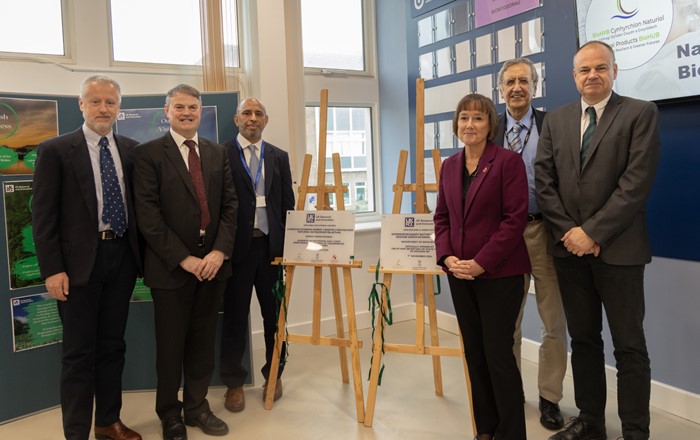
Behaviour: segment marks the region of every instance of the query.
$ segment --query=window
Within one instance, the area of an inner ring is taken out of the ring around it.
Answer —
[[[113,60],[119,62],[130,62],[156,64],[202,65],[201,29],[199,0],[111,0],[110,5]],[[221,0],[226,67],[240,67],[238,37],[236,0]]]
[[[365,46],[363,11],[363,0],[301,0],[302,12],[302,30],[304,67],[325,70],[345,70],[362,72],[366,70],[364,44]]]
[[[367,186],[367,182],[373,182],[373,152],[372,113],[370,107],[328,107],[328,127],[326,133],[325,181],[326,185],[332,185],[334,181],[334,173],[332,161],[333,152],[340,154],[340,162],[342,183],[348,187],[348,191],[343,194],[345,205],[345,210],[353,210],[359,213],[375,212],[375,204],[372,184]],[[316,106],[307,106],[306,111],[307,153],[312,155],[314,159],[310,176],[310,185],[316,185],[317,172],[317,148],[319,135],[320,107]],[[335,198],[331,196],[331,208],[336,209]],[[309,204],[313,205],[316,200],[309,199]]]
[[[64,41],[64,29],[61,0],[24,0],[8,2],[2,6],[3,37],[0,41],[0,52],[7,52],[54,55],[65,56]]]

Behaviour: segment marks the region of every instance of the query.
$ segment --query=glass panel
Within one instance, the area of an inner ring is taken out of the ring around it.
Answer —
[[[202,65],[200,17],[199,0],[114,0],[110,3],[111,9],[113,53],[114,61],[120,61],[165,64]],[[146,42],[162,39],[163,29],[171,28],[177,22],[177,44],[159,44],[157,50],[153,50],[154,46]]]
[[[546,83],[544,80],[545,72],[544,63],[535,63],[534,65],[536,70],[538,74],[538,79],[537,90],[536,95],[532,97],[546,97],[546,92],[545,87]]]
[[[435,41],[440,41],[444,39],[448,38],[452,36],[451,9],[446,10],[442,11],[435,14]]]
[[[522,39],[521,56],[525,56],[544,51],[543,20],[541,17],[522,24]]]
[[[439,134],[439,149],[450,149],[455,148],[455,137],[453,133],[453,125],[451,120],[447,120],[443,121],[440,121],[438,126]]]
[[[335,181],[332,166],[332,153],[340,153],[341,177],[343,183],[352,189],[355,182],[364,182],[365,189],[364,193],[365,201],[360,204],[355,204],[354,193],[345,195],[346,204],[345,209],[360,212],[375,212],[374,187],[372,183],[374,178],[372,155],[371,110],[365,107],[330,107],[328,111],[328,124],[326,144],[326,168],[325,183],[330,186]],[[306,153],[313,155],[308,185],[316,185],[318,171],[317,166],[319,122],[320,107],[306,107],[306,131],[307,135]],[[316,202],[315,197],[310,196],[307,200],[307,209],[313,209]]]
[[[476,67],[480,67],[492,64],[492,46],[491,35],[487,34],[476,38]]]
[[[0,52],[11,52],[56,55],[65,55],[64,48],[61,0],[46,0],[20,1],[16,0],[2,5],[2,32],[4,37],[0,39]]]
[[[436,136],[437,136],[436,128],[436,124],[431,122],[432,123],[424,123],[424,150],[428,150],[436,148],[437,142]]]
[[[509,27],[498,31],[497,36],[498,40],[497,51],[497,56],[498,62],[503,62],[507,60],[515,58],[516,54],[516,44],[515,27]]]
[[[480,76],[476,78],[476,92],[490,98],[494,97],[493,96],[493,92],[494,88],[493,81],[493,75],[489,74],[487,75]]]
[[[432,16],[419,20],[418,25],[418,46],[421,47],[433,43],[433,20]]]
[[[360,71],[365,70],[364,55],[364,46],[362,0],[301,0],[302,12],[302,30],[304,66],[310,68],[321,68]]]
[[[440,77],[452,74],[453,73],[452,62],[451,47],[445,47],[435,52],[436,66],[436,71],[437,77]]]
[[[455,45],[456,71],[458,73],[467,71],[471,69],[471,40],[466,40]]]
[[[423,54],[419,56],[419,70],[421,78],[428,80],[434,78],[434,69],[433,52],[428,52],[430,53]]]
[[[454,7],[452,12],[453,16],[454,26],[454,35],[458,35],[466,32],[469,30],[468,21],[468,7],[466,3],[462,3]]]

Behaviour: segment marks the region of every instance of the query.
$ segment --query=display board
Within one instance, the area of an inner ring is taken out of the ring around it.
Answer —
[[[32,183],[33,161],[37,144],[47,138],[60,134],[68,133],[80,127],[83,121],[76,96],[55,96],[0,93],[0,184],[3,189],[3,202],[0,206],[0,213],[3,242],[0,248],[0,265],[9,269],[0,272],[0,351],[0,364],[2,368],[0,379],[0,423],[51,407],[59,405],[59,383],[61,368],[61,348],[55,302],[44,295],[46,291],[38,273],[31,235],[31,214],[29,209]],[[153,318],[153,306],[147,289],[140,283],[131,304],[126,334],[127,349],[123,383],[124,391],[154,389],[156,384],[155,365],[155,334]],[[237,93],[202,93],[202,102],[208,113],[205,136],[222,143],[238,134],[233,121],[239,98]],[[121,109],[162,109],[165,99],[164,95],[123,96]],[[216,369],[211,385],[221,385],[217,363]],[[253,371],[250,355],[244,359]],[[161,131],[152,133],[153,137],[160,135]],[[41,112],[27,110],[41,108]],[[217,339],[217,360],[219,344]],[[249,376],[247,383],[253,383]]]

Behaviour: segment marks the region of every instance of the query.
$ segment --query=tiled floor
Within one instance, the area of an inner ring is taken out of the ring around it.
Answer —
[[[462,362],[457,358],[442,357],[444,396],[435,397],[431,357],[390,353],[384,356],[386,366],[382,384],[379,388],[372,429],[357,422],[353,385],[341,382],[337,348],[292,344],[289,362],[283,377],[284,397],[269,411],[263,408],[260,385],[246,389],[247,407],[242,413],[228,413],[223,407],[224,388],[210,388],[209,400],[214,412],[229,424],[230,432],[226,438],[259,440],[278,439],[309,440],[320,439],[395,440],[472,439],[472,429]],[[0,440],[53,440],[62,438],[60,410],[54,409],[0,426]],[[125,393],[122,414],[124,422],[142,434],[144,439],[161,439],[160,425],[154,411],[154,393]],[[700,439],[700,426],[652,407],[652,439]],[[527,402],[525,406],[529,439],[546,440],[552,433],[539,426],[537,404],[536,365],[525,360],[522,364]],[[387,341],[412,343],[415,333],[414,320],[392,325],[386,332]],[[371,349],[371,329],[358,332],[365,345],[361,350],[363,385],[366,400],[368,384],[367,380]],[[614,439],[621,435],[616,410],[616,396],[611,393],[608,397],[607,429],[609,438]],[[561,404],[565,417],[576,415],[573,397],[571,377],[567,376],[565,384],[565,396]],[[459,346],[457,336],[441,331],[441,346]],[[212,439],[195,428],[188,428],[189,440]],[[259,366],[263,356],[262,349],[254,353],[255,364]],[[256,379],[260,384],[262,379],[257,371]]]

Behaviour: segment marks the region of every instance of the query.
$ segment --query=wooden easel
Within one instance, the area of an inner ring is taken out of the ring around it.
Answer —
[[[346,352],[345,348],[350,347],[352,364],[357,417],[361,424],[365,418],[362,379],[359,351],[363,343],[358,339],[351,274],[351,268],[361,268],[363,262],[356,260],[348,264],[320,263],[285,263],[286,275],[285,303],[280,306],[278,326],[268,382],[268,391],[264,405],[267,410],[272,408],[279,367],[282,345],[285,341],[286,313],[290,300],[294,273],[296,266],[310,266],[314,268],[312,332],[311,336],[292,334],[286,335],[286,341],[318,345],[335,346],[339,348],[342,382],[349,383]],[[322,89],[321,94],[319,148],[317,164],[318,170],[316,186],[308,186],[312,158],[310,154],[305,155],[301,181],[298,189],[297,210],[304,210],[307,194],[317,194],[316,210],[330,210],[329,193],[334,192],[338,210],[345,210],[343,194],[348,189],[342,185],[340,156],[337,152],[332,155],[334,185],[325,185],[326,130],[327,124],[328,89]],[[320,337],[321,313],[322,267],[328,267],[330,273],[336,325],[336,337]],[[340,295],[338,268],[342,268],[343,272],[344,286],[348,324],[348,337],[345,336]]]
[[[388,289],[382,291],[381,306],[376,318],[378,325],[375,329],[371,370],[364,425],[368,427],[372,426],[382,358],[382,351],[432,356],[434,376],[435,394],[440,397],[443,393],[440,355],[462,357],[471,409],[471,387],[463,348],[460,336],[460,347],[440,347],[439,342],[434,288],[432,276],[439,276],[443,271],[379,269],[383,275],[383,283]],[[401,150],[400,155],[396,183],[393,187],[394,197],[392,213],[399,214],[404,192],[416,192],[416,213],[428,213],[426,191],[437,192],[439,181],[440,157],[439,150],[435,149],[431,151],[436,179],[436,184],[425,184],[424,155],[424,79],[418,78],[416,84],[416,184],[404,184],[408,154],[407,150]],[[391,286],[392,277],[394,273],[414,275],[416,282],[416,344],[395,344],[382,342],[385,323],[381,316],[386,315],[388,302],[387,293]],[[430,323],[430,345],[425,345],[425,306],[426,298]],[[368,269],[375,272],[376,266]]]

